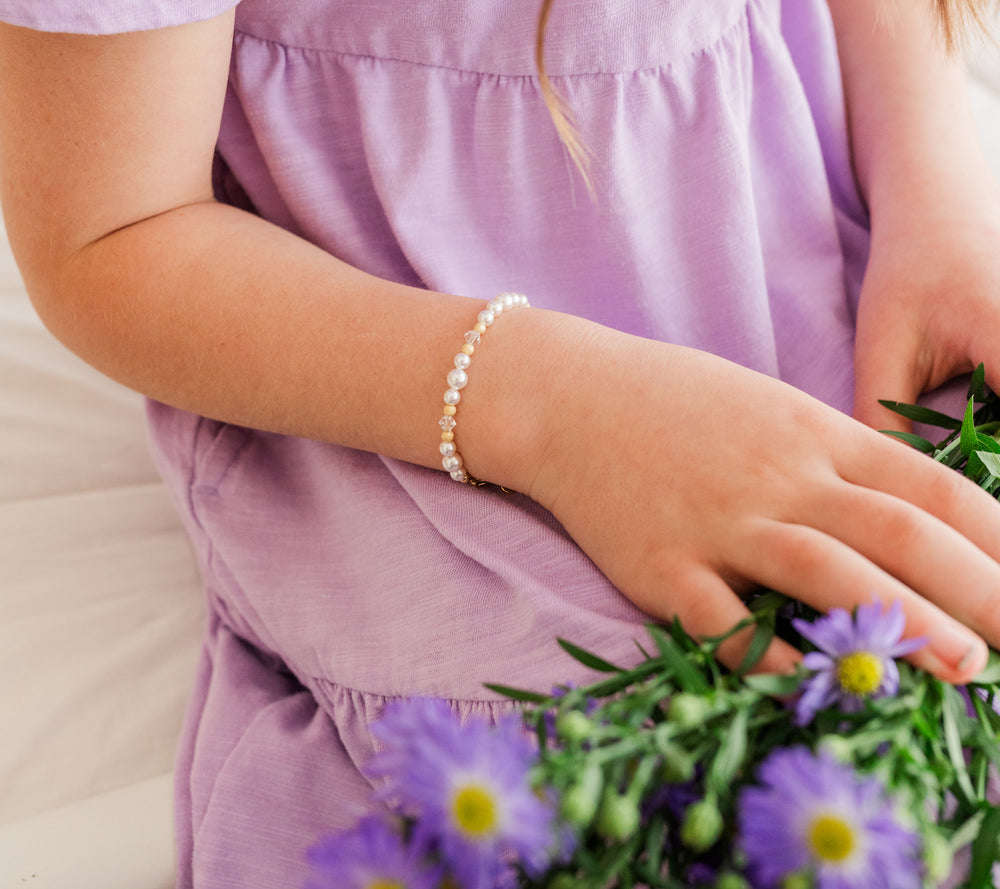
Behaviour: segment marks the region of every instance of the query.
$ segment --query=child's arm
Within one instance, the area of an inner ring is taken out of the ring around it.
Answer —
[[[39,315],[64,343],[110,376],[150,396],[194,412],[263,429],[341,442],[429,465],[441,462],[434,439],[449,362],[479,307],[458,296],[428,301],[423,292],[366,276],[314,246],[250,214],[214,202],[210,173],[227,81],[233,29],[232,13],[213,21],[176,28],[106,37],[47,34],[5,26],[0,31],[0,148],[3,208],[13,249]]]
[[[857,334],[855,416],[879,428],[905,428],[905,422],[877,405],[878,397],[913,402],[921,394],[984,361],[990,384],[1000,389],[1000,189],[979,146],[961,57],[946,52],[930,0],[900,3],[830,0],[842,61],[857,176],[870,207],[873,231],[871,258],[862,291]]]
[[[325,439],[436,467],[444,375],[477,306],[461,297],[412,290],[364,274],[263,220],[211,200],[210,168],[226,84],[232,15],[198,25],[106,38],[72,37],[0,27],[0,186],[11,242],[38,310],[52,330],[83,357],[115,378],[169,404],[250,426]],[[458,440],[472,474],[526,492],[552,511],[576,541],[623,593],[656,617],[678,616],[693,634],[722,633],[747,612],[735,592],[759,583],[772,586],[823,608],[899,598],[904,604],[910,633],[931,638],[912,660],[950,680],[967,680],[985,662],[985,646],[964,625],[1000,645],[1000,506],[960,477],[780,382],[702,352],[631,337],[570,316],[532,309],[504,316],[477,351],[460,416]],[[775,643],[765,666],[787,667],[794,653]],[[971,593],[959,601],[952,595],[957,576]],[[736,643],[723,653],[730,663],[740,656]],[[455,485],[455,496],[486,496]]]

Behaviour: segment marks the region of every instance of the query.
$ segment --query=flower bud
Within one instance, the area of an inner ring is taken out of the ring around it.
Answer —
[[[604,793],[597,816],[596,829],[605,838],[617,841],[622,841],[632,836],[639,827],[640,819],[640,812],[637,803],[627,795],[622,795],[612,791]]]
[[[799,872],[791,873],[783,879],[780,885],[780,889],[814,889],[814,882],[812,876],[805,872]]]
[[[945,881],[951,874],[954,858],[950,845],[945,838],[935,831],[931,831],[924,839],[923,850],[923,858],[927,874],[931,882],[936,885]]]
[[[565,740],[579,742],[586,740],[590,737],[593,729],[593,721],[583,713],[575,710],[571,710],[559,714],[556,720],[556,734]]]
[[[826,735],[820,743],[821,749],[828,751],[833,757],[842,762],[853,763],[852,752],[853,754],[853,747],[850,741],[839,735]]]
[[[750,885],[745,878],[735,872],[727,871],[719,875],[714,885],[714,889],[750,889]]]
[[[670,722],[684,728],[695,726],[704,721],[710,709],[710,704],[705,698],[691,693],[682,692],[673,696],[668,707],[667,717]]]
[[[566,791],[561,800],[561,812],[566,821],[578,828],[587,828],[593,819],[600,801],[603,788],[603,774],[599,765],[590,762],[584,768],[575,784]]]
[[[680,833],[683,844],[695,852],[702,852],[714,845],[721,835],[723,827],[723,821],[721,813],[713,801],[705,799],[692,804],[686,810]]]
[[[668,741],[660,741],[657,746],[662,758],[659,774],[661,780],[667,784],[676,784],[688,782],[695,776],[695,762],[692,756],[678,746]]]

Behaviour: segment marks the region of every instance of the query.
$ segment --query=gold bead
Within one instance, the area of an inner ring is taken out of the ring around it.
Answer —
[[[454,416],[457,412],[457,407],[454,405],[444,405],[443,412],[445,416]]]
[[[467,343],[462,346],[460,351],[465,354],[470,356],[474,354],[475,348],[472,344]]]
[[[473,330],[481,335],[486,332],[486,327],[482,322],[478,322],[473,326]]]
[[[441,436],[442,441],[446,442],[450,442],[454,441],[454,433],[451,431],[444,431]]]

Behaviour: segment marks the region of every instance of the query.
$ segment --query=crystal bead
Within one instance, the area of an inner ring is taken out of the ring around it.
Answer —
[[[445,431],[451,431],[456,425],[456,420],[451,416],[442,416],[438,422],[441,428]]]
[[[464,339],[467,344],[474,346],[478,345],[481,341],[481,335],[477,331],[471,330],[465,333]]]

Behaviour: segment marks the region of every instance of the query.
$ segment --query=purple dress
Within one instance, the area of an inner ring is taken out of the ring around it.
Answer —
[[[823,0],[559,0],[548,28],[546,63],[594,157],[592,200],[561,147],[539,94],[532,47],[539,0],[245,0],[239,5],[229,91],[219,142],[217,192],[378,276],[486,300],[502,289],[523,291],[539,306],[575,313],[632,333],[705,349],[794,384],[842,410],[851,408],[854,311],[867,251],[867,218],[853,182],[832,26]],[[372,750],[368,724],[388,698],[416,694],[446,697],[462,713],[498,713],[505,705],[482,687],[485,681],[546,689],[556,682],[587,679],[552,640],[560,635],[622,662],[633,660],[644,616],[615,590],[547,513],[524,497],[458,486],[443,473],[336,446],[242,429],[150,404],[152,444],[201,560],[211,617],[178,767],[180,887],[271,889],[301,884],[304,851],[322,832],[354,822],[370,789],[360,770]],[[0,0],[0,18],[47,29],[105,32],[174,24],[219,13],[234,0]]]

